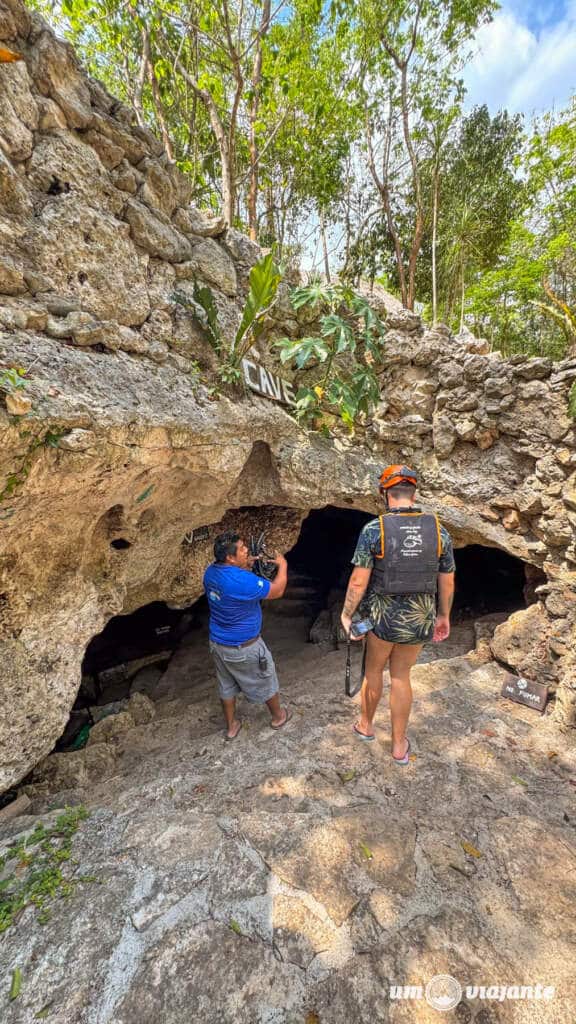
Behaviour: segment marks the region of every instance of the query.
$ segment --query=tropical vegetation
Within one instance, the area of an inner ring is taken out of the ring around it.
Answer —
[[[495,0],[220,0],[33,0],[34,5],[74,44],[91,72],[136,110],[137,120],[162,136],[168,154],[190,178],[196,205],[223,210],[227,222],[243,229],[284,263],[294,260],[321,268],[327,284],[355,285],[360,278],[377,281],[431,321],[446,321],[455,331],[467,327],[504,352],[528,352],[561,357],[576,350],[576,100],[529,123],[517,114],[468,105],[462,75],[475,50],[477,30],[495,15]]]

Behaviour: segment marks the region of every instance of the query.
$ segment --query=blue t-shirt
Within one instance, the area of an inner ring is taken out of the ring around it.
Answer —
[[[248,570],[227,564],[213,563],[207,569],[204,575],[204,586],[208,600],[210,612],[209,635],[214,642],[229,645],[241,644],[259,635],[261,629],[262,617],[260,601],[268,596],[271,585],[269,581],[256,575]]]

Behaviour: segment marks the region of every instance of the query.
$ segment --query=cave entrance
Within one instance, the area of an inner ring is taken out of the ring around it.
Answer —
[[[81,684],[67,726],[55,747],[56,752],[78,749],[87,737],[87,728],[107,715],[116,713],[124,708],[133,693],[142,693],[151,698],[175,651],[203,629],[208,619],[207,601],[203,597],[186,608],[174,608],[163,602],[154,602],[139,608],[131,613],[112,617],[101,633],[96,635],[87,646],[82,665]]]
[[[305,594],[309,612],[317,615],[309,637],[315,642],[336,641],[336,629],[351,569],[351,562],[360,530],[374,515],[359,511],[328,506],[310,512],[303,523],[298,541],[288,555],[289,569],[289,583],[285,600],[297,610],[305,611],[303,601]],[[478,545],[455,548],[456,574],[456,592],[452,617],[455,641],[459,630],[461,643],[467,650],[474,646],[474,621],[485,616],[493,616],[495,622],[504,620],[514,611],[525,607],[535,599],[534,588],[545,578],[542,572],[500,549]],[[436,652],[439,657],[448,648],[439,646]],[[278,602],[277,613],[281,612],[282,602]]]
[[[81,744],[81,737],[98,718],[122,709],[135,691],[156,699],[163,688],[156,689],[169,666],[171,676],[175,675],[175,661],[182,665],[177,687],[189,690],[193,679],[204,680],[209,672],[207,600],[203,597],[186,608],[174,608],[162,602],[154,602],[125,615],[113,617],[102,632],[93,638],[87,647],[82,667],[82,682],[66,729],[55,750],[77,749]],[[359,532],[374,515],[356,510],[328,506],[310,512],[302,523],[297,542],[288,553],[289,579],[285,596],[280,601],[264,602],[264,635],[273,650],[281,674],[284,659],[296,657],[312,642],[338,647],[339,618]],[[424,661],[464,654],[475,646],[474,622],[487,616],[496,623],[534,600],[534,589],[543,579],[541,572],[500,550],[473,544],[456,550],[457,586],[451,639],[444,645],[427,645],[420,660]],[[272,524],[283,510],[270,510]],[[318,656],[309,647],[307,658]],[[248,510],[251,523],[256,511]],[[206,548],[206,563],[212,553]]]

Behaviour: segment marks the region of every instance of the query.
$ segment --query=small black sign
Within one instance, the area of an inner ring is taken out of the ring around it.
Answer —
[[[193,538],[194,542],[201,541],[208,539],[210,535],[210,530],[208,526],[202,526],[194,529],[193,534]]]
[[[539,711],[543,712],[546,706],[548,695],[548,687],[544,684],[535,682],[522,677],[518,677],[512,674],[508,674],[502,687],[501,696]]]
[[[184,536],[183,544],[184,543],[190,546],[198,542],[209,539],[210,535],[210,528],[207,526],[202,526],[190,531]]]

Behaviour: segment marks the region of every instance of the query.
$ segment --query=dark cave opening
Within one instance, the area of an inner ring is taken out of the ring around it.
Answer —
[[[82,682],[66,729],[55,750],[77,749],[78,738],[98,717],[102,708],[121,710],[135,691],[153,696],[154,687],[168,666],[175,651],[190,642],[190,637],[207,638],[208,613],[206,599],[202,597],[186,608],[173,608],[163,602],[153,602],[130,613],[113,617],[102,631],[88,643],[82,665]],[[310,512],[302,524],[297,542],[287,554],[289,568],[287,593],[281,600],[264,603],[264,633],[279,627],[291,631],[290,619],[299,620],[299,628],[294,627],[294,643],[302,643],[309,635],[312,640],[315,623],[330,612],[334,623],[338,618],[352,566],[351,562],[360,530],[374,516],[360,511],[328,506]],[[454,624],[465,623],[470,632],[472,621],[486,615],[499,614],[504,616],[534,601],[534,589],[544,578],[540,571],[499,549],[476,545],[455,549],[456,574],[456,594],[452,618]],[[204,646],[192,640],[196,658],[205,656]]]
[[[111,541],[110,545],[113,549],[118,550],[127,550],[132,546],[130,542],[124,538],[118,538]]]
[[[524,607],[534,599],[534,587],[545,579],[544,574],[501,549],[476,544],[454,549],[456,568],[456,591],[452,619],[475,618],[492,613],[511,612]],[[361,528],[375,516],[359,511],[327,506],[321,509],[312,510],[303,523],[297,543],[288,554],[289,566],[293,573],[309,576],[318,588],[319,596],[330,605],[337,594],[343,597],[352,568],[351,562]]]
[[[103,631],[91,640],[86,650],[82,666],[83,677],[93,678],[100,689],[106,687],[109,679],[114,677],[114,668],[149,658],[151,663],[162,660],[163,655],[169,656],[178,645],[183,635],[197,623],[200,610],[206,600],[202,598],[193,605],[184,609],[170,608],[165,602],[154,602],[139,608],[132,613],[115,616],[109,621]]]
[[[208,615],[206,599],[202,597],[186,608],[173,608],[164,602],[153,602],[137,609],[131,613],[112,617],[102,631],[94,637],[87,646],[82,664],[80,687],[66,727],[55,747],[56,752],[77,749],[87,737],[87,728],[107,713],[116,713],[125,707],[130,697],[136,692],[151,696],[155,686],[168,666],[174,652],[192,633],[205,627]]]

